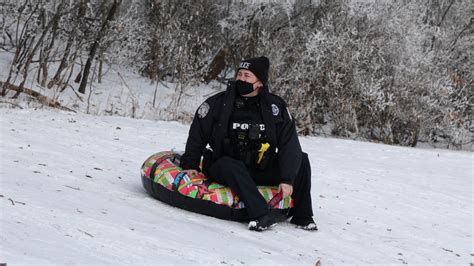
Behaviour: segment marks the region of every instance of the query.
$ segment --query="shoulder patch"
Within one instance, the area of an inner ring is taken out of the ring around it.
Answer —
[[[198,115],[198,117],[202,119],[202,118],[206,117],[210,109],[209,103],[205,102],[203,103],[199,106],[197,113]]]
[[[271,105],[272,111],[273,116],[278,116],[280,112],[280,111],[277,105],[275,104],[273,104]]]

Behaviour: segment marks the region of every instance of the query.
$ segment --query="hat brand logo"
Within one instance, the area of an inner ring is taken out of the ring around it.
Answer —
[[[251,64],[252,63],[246,62],[241,62],[240,67],[241,68],[249,69],[249,68]]]

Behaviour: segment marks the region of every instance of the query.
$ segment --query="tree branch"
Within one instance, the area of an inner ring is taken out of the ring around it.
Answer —
[[[41,103],[47,106],[55,108],[66,111],[75,112],[73,113],[77,112],[67,107],[63,106],[58,102],[47,97],[47,96],[43,95],[40,93],[24,87],[22,88],[18,87],[18,86],[0,81],[0,87],[3,87],[16,92],[19,93],[23,93],[31,96],[35,98]]]

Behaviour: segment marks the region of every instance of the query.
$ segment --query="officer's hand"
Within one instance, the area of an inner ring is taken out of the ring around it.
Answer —
[[[190,177],[193,177],[199,174],[199,171],[198,171],[194,169],[190,169],[186,170],[182,170]]]
[[[280,192],[281,190],[283,198],[285,198],[291,195],[292,195],[293,190],[293,186],[285,183],[281,183],[279,186],[278,192]]]

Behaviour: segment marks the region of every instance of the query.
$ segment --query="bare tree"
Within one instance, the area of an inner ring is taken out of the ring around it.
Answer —
[[[97,50],[99,47],[100,42],[102,38],[105,34],[111,21],[112,21],[117,10],[121,2],[118,0],[114,0],[106,16],[103,21],[102,25],[100,29],[97,33],[94,41],[90,49],[89,55],[86,62],[83,73],[80,85],[78,91],[81,93],[85,93],[85,90],[88,80],[90,69]]]

